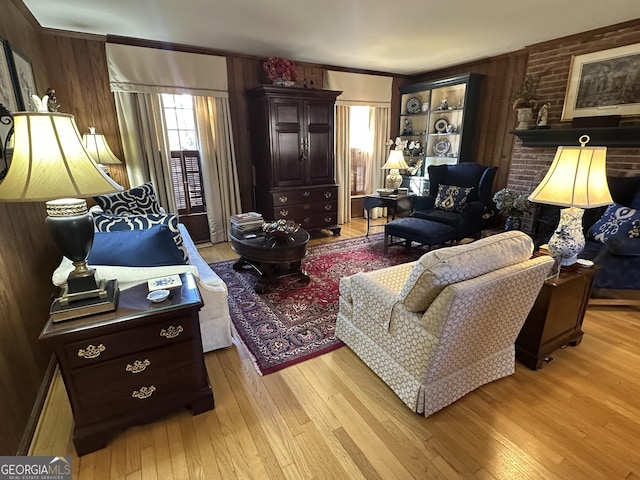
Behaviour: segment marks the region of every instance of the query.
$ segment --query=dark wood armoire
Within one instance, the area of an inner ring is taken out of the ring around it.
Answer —
[[[306,230],[330,229],[336,235],[341,232],[337,222],[338,187],[335,182],[334,163],[334,122],[336,97],[342,92],[337,91],[269,86],[264,85],[248,91],[251,121],[252,158],[255,171],[255,187],[256,209],[267,220],[287,219],[297,222]]]

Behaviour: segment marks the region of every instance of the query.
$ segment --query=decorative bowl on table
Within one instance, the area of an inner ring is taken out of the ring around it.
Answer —
[[[381,196],[388,196],[394,193],[394,189],[383,188],[379,188],[378,190],[377,188],[377,193]]]
[[[300,226],[299,224],[290,220],[280,219],[275,221],[263,223],[262,230],[268,235],[279,241],[286,241],[299,230]]]

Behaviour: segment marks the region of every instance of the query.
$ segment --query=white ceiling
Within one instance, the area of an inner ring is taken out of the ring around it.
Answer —
[[[65,0],[22,0],[43,27],[104,35],[108,34],[204,47],[218,50],[264,57],[281,56],[298,61],[403,74],[418,73],[517,50],[532,44],[635,19],[640,17],[640,0],[402,0],[397,2],[385,0]]]

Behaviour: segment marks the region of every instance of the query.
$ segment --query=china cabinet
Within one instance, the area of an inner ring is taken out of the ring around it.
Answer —
[[[410,167],[404,176],[403,186],[408,187],[414,194],[421,194],[428,188],[427,167],[431,165],[451,164],[475,160],[472,156],[472,149],[480,92],[480,85],[483,75],[468,73],[462,75],[431,81],[421,82],[403,87],[400,91],[400,104],[399,136],[406,141],[405,160]]]
[[[306,230],[328,229],[337,234],[341,231],[337,223],[337,187],[334,174],[334,123],[335,101],[340,91],[262,86],[248,91],[251,120],[252,155],[256,178],[256,209],[268,220],[286,219],[296,221]]]

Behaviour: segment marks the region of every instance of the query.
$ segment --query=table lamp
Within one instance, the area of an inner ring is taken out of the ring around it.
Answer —
[[[582,223],[583,209],[611,204],[613,200],[609,191],[606,174],[606,147],[586,147],[590,139],[588,135],[582,135],[579,140],[581,147],[559,146],[551,166],[542,181],[528,198],[533,202],[568,207],[561,210],[559,224],[548,243],[550,255],[559,260],[560,265],[565,266],[574,264],[585,245]]]
[[[113,165],[122,163],[111,150],[103,134],[95,134],[95,127],[89,127],[89,133],[83,133],[83,143],[87,151],[91,157],[106,174],[109,175],[107,167],[104,165]]]
[[[93,242],[94,234],[93,216],[88,212],[85,200],[71,197],[87,197],[124,190],[123,188],[102,172],[89,155],[84,146],[72,115],[46,111],[46,100],[43,102],[45,110],[36,112],[18,112],[14,114],[14,145],[12,159],[6,176],[0,184],[0,201],[13,202],[37,202],[46,201],[47,214],[46,223],[56,244],[63,254],[72,261],[75,268],[69,275],[67,285],[61,297],[54,302],[52,309],[77,309],[76,317],[100,311],[114,310],[117,299],[117,281],[96,280],[94,269],[89,268],[86,261]],[[92,303],[100,304],[102,309],[90,308]]]
[[[386,188],[396,191],[402,182],[402,177],[399,172],[399,169],[405,169],[409,168],[404,159],[403,151],[400,149],[395,149],[390,151],[388,159],[381,169],[390,169],[389,173],[386,179]]]

